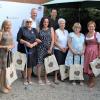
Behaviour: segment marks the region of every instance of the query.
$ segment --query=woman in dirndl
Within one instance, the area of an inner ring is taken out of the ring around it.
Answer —
[[[85,40],[86,44],[85,54],[84,63],[84,73],[88,75],[89,79],[88,81],[88,85],[90,88],[94,87],[95,83],[95,77],[90,66],[90,62],[91,62],[98,57],[100,57],[100,33],[95,31],[96,25],[97,24],[93,21],[89,21],[91,22],[88,22],[87,26],[88,30],[88,34],[87,32]]]
[[[11,30],[11,21],[7,20],[3,20],[5,21],[2,23],[2,29],[0,33],[0,88],[3,93],[9,93],[11,89],[11,86],[7,83],[6,78],[6,68],[10,66],[7,66],[7,62],[8,54],[9,50],[10,50],[14,47],[12,35]]]

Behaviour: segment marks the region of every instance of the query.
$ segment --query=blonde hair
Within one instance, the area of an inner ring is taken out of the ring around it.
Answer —
[[[93,24],[95,28],[96,26],[96,25],[95,21],[89,21],[87,25],[87,27],[92,24]]]
[[[1,30],[4,31],[5,26],[9,23],[11,23],[11,21],[9,20],[4,20],[1,26]]]
[[[81,30],[81,24],[77,22],[75,23],[74,24],[72,28],[74,32],[75,28],[80,28]]]

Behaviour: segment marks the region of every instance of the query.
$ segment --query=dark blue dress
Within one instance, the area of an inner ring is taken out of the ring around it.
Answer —
[[[18,34],[17,35],[18,47],[17,48],[19,49],[16,49],[20,52],[28,54],[27,55],[27,63],[28,67],[27,65],[28,69],[30,67],[32,67],[36,65],[37,51],[37,47],[29,48],[26,46],[20,43],[20,39],[22,39],[31,43],[34,43],[36,39],[37,37],[38,39],[38,34],[36,30],[33,28],[31,30],[27,29],[29,28],[24,27],[20,28]]]

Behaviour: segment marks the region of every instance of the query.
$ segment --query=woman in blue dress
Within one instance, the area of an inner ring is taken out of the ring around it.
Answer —
[[[69,49],[65,62],[65,65],[69,67],[70,67],[72,64],[73,66],[73,61],[74,63],[75,64],[80,64],[80,55],[81,57],[81,65],[83,66],[84,56],[84,48],[85,48],[84,44],[84,40],[85,38],[83,34],[79,32],[81,31],[81,27],[80,23],[75,23],[73,26],[73,31],[75,32],[71,32],[69,35],[68,43]],[[76,84],[74,80],[73,83],[74,86]],[[80,86],[81,85],[84,83],[80,82]],[[73,60],[73,56],[74,58],[74,62]]]
[[[25,21],[25,26],[20,28],[17,35],[18,46],[18,50],[19,52],[27,54],[27,67],[23,73],[24,79],[24,83],[25,85],[32,84],[31,76],[32,72],[32,67],[36,65],[37,57],[37,47],[36,47],[41,41],[38,37],[38,33],[35,28],[32,28],[32,19],[31,18],[27,18]],[[26,72],[27,69],[27,74]]]

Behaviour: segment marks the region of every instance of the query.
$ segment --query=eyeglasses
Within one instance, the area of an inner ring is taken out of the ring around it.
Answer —
[[[26,23],[32,23],[32,21],[26,21]]]
[[[10,29],[12,27],[5,27],[6,29]]]

